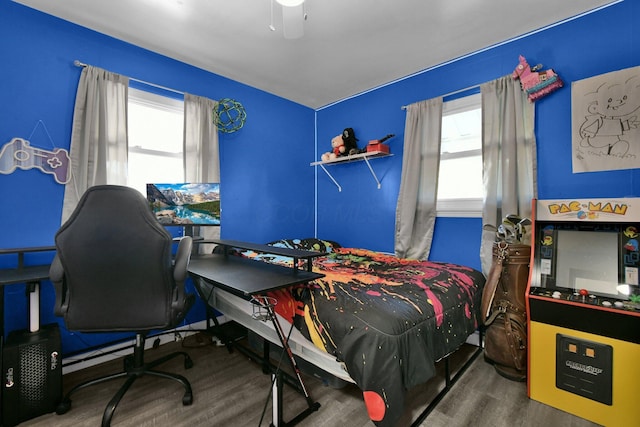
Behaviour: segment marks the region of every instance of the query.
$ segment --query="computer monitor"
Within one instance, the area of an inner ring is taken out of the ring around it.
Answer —
[[[159,184],[147,184],[147,199],[158,221],[165,226],[220,226],[221,222],[220,193],[220,183],[171,183]]]

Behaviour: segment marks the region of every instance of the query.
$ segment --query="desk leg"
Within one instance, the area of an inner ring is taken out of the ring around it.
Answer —
[[[274,373],[271,375],[272,379],[272,420],[271,427],[280,427],[284,425],[283,419],[282,396],[282,378],[280,373]]]
[[[29,326],[30,332],[35,332],[39,331],[40,325],[40,306],[40,281],[36,282],[31,282],[27,283],[27,292],[29,299]]]
[[[265,307],[271,320],[273,324],[277,334],[283,346],[283,349],[286,353],[288,359],[295,375],[301,387],[301,389],[305,397],[309,402],[310,398],[303,381],[301,374],[291,350],[286,337],[278,319],[277,318],[272,306],[268,304],[265,304]],[[268,301],[264,301],[265,303]]]
[[[282,374],[276,371],[273,381],[273,390],[272,421],[276,427],[294,425],[299,421],[303,419],[311,413],[318,410],[320,406],[319,402],[314,402],[310,396],[304,384],[301,374],[286,337],[278,319],[273,309],[273,305],[269,304],[266,297],[259,297],[262,304],[273,324],[276,332],[289,361],[290,365],[293,370],[301,390],[307,402],[308,408],[302,412],[289,422],[285,424],[282,420]]]

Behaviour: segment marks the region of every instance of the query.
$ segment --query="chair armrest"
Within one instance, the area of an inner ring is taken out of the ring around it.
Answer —
[[[189,236],[185,236],[180,239],[177,250],[174,263],[174,271],[173,269],[174,280],[178,283],[184,282],[187,276],[187,269],[191,254],[192,250],[192,238]]]
[[[49,277],[55,289],[55,293],[54,314],[57,316],[62,316],[68,311],[68,303],[66,300],[66,287],[64,281],[64,270],[58,254],[56,254],[50,267],[49,273]]]
[[[185,295],[185,281],[188,273],[187,269],[191,254],[192,248],[192,238],[189,236],[184,236],[179,242],[175,257],[173,275],[176,286],[174,290],[173,300],[171,306],[173,314],[172,319],[174,324],[182,320],[192,305],[195,300],[194,295]]]

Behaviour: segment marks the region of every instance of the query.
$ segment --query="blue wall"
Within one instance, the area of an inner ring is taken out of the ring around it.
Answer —
[[[232,98],[242,102],[247,112],[247,122],[241,130],[232,134],[220,134],[222,221],[221,237],[264,242],[284,237],[313,235],[313,169],[307,166],[314,153],[314,113],[311,109],[228,79],[145,50],[33,10],[7,0],[0,0],[0,141],[0,147],[15,137],[30,138],[33,146],[50,150],[54,147],[69,149],[75,93],[81,69],[73,65],[74,59],[140,80],[213,99]],[[0,199],[3,203],[0,248],[10,248],[53,245],[55,233],[60,225],[63,189],[52,177],[37,170],[19,170],[0,177]],[[6,288],[5,315],[5,331],[27,327],[25,286],[14,285]],[[108,339],[101,335],[68,335],[63,327],[63,352],[68,353]],[[43,323],[60,321],[52,315],[53,288],[47,281],[42,290],[41,317]],[[204,318],[204,306],[200,303],[189,315],[188,322]],[[27,257],[27,263],[49,262],[51,253]],[[15,257],[0,256],[0,268],[15,265]],[[33,130],[40,121],[45,125]]]
[[[639,2],[629,0],[569,22],[481,52],[315,111],[234,81],[167,58],[18,5],[8,0],[0,0],[0,118],[0,145],[16,137],[29,138],[39,120],[45,124],[53,142],[39,126],[31,138],[32,145],[43,148],[69,148],[73,105],[80,69],[72,65],[75,59],[141,80],[214,99],[228,97],[241,101],[248,113],[247,123],[238,133],[220,135],[223,220],[222,237],[260,242],[286,237],[316,236],[332,239],[347,245],[392,252],[396,202],[400,180],[405,112],[399,107],[476,85],[511,73],[521,53],[532,63],[543,63],[546,68],[554,68],[565,81],[565,88],[536,103],[536,130],[538,146],[538,185],[540,198],[640,196],[640,170],[633,170],[571,174],[570,82],[615,70],[640,65]],[[8,175],[0,175],[0,198],[3,202],[1,248],[51,245],[60,221],[63,189],[52,177],[35,170],[18,170]],[[390,133],[397,135],[390,143],[393,156],[370,162],[383,184],[379,190],[364,162],[330,167],[342,187],[341,193],[322,171],[308,164],[330,148],[330,139],[347,127],[353,127],[361,145]],[[437,221],[431,259],[479,267],[480,218],[441,218]],[[6,331],[27,326],[24,286],[7,287],[5,307]],[[66,333],[63,328],[63,352],[68,353],[98,344],[109,338]],[[50,283],[44,283],[41,314],[43,323],[58,321],[50,311],[54,295]],[[27,263],[48,262],[50,253],[29,257]],[[191,313],[188,322],[203,318],[202,303]],[[15,260],[0,256],[0,268],[12,265]]]
[[[382,177],[382,188],[378,190],[364,163],[333,166],[329,169],[344,189],[340,193],[321,169],[317,174],[318,235],[348,245],[393,252],[394,218],[402,164],[405,113],[401,106],[475,86],[512,73],[522,53],[531,64],[543,63],[546,68],[553,68],[565,82],[564,88],[536,102],[536,131],[538,150],[538,198],[572,198],[640,196],[640,169],[572,174],[571,149],[571,82],[612,71],[640,65],[640,29],[638,25],[640,2],[627,0],[616,5],[452,62],[319,110],[317,114],[317,160],[323,152],[330,150],[330,139],[347,127],[353,127],[361,148],[368,141],[392,133],[397,136],[389,142],[394,156],[371,161],[372,168]],[[481,219],[438,218],[430,260],[460,262],[479,268],[479,254]]]

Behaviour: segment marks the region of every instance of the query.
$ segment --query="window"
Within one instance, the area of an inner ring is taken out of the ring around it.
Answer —
[[[184,99],[178,99],[129,87],[128,106],[128,186],[137,189],[146,197],[146,183],[185,183],[184,156]],[[198,234],[210,238],[220,238],[220,227],[195,227],[185,232]],[[200,245],[200,251],[212,250],[206,245]]]
[[[184,101],[132,88],[129,88],[128,111],[128,136],[129,140],[128,157],[128,186],[138,189],[146,198],[146,183],[175,183],[184,182],[183,141]]]
[[[481,112],[481,98],[480,93],[446,102],[443,106],[441,145],[441,154],[439,170],[437,202],[437,216],[476,217],[481,216],[483,191],[481,139],[482,135]]]

